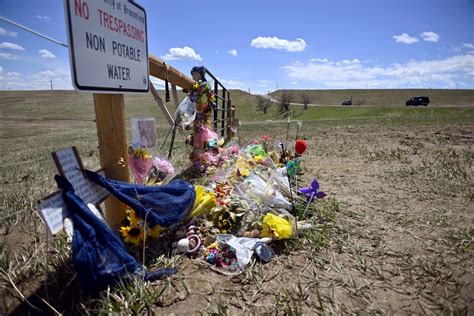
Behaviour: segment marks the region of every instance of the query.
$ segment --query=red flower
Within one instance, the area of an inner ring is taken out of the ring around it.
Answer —
[[[302,155],[306,150],[308,145],[306,141],[298,139],[295,144],[295,153],[298,155]]]

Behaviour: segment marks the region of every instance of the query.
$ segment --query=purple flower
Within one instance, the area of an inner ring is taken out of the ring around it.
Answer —
[[[174,168],[172,164],[168,161],[164,159],[161,159],[157,157],[156,156],[153,160],[152,165],[160,172],[161,172],[167,176],[174,173]]]

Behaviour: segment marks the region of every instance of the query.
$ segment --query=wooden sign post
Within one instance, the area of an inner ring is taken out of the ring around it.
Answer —
[[[100,162],[106,177],[112,179],[129,182],[130,176],[127,159],[128,153],[124,107],[124,96],[121,94],[94,94],[94,103],[98,138],[100,154]],[[111,195],[105,200],[105,215],[108,222],[112,228],[117,228],[126,216],[126,206],[113,196]]]
[[[128,182],[130,178],[128,163],[128,150],[126,133],[123,92],[146,93],[152,91],[170,125],[174,124],[173,119],[159,97],[149,80],[150,75],[169,82],[172,86],[175,105],[178,106],[176,85],[189,91],[193,88],[194,81],[176,69],[166,64],[158,58],[148,54],[146,11],[133,0],[116,1],[64,0],[72,81],[76,90],[94,93],[94,103],[101,164],[107,178]],[[126,207],[114,197],[109,197],[105,202],[105,212],[106,218],[112,228],[117,228],[126,216]],[[121,21],[118,24],[110,21]]]
[[[78,0],[64,0],[72,81],[75,88],[80,91],[94,92],[94,104],[100,153],[100,162],[107,178],[128,182],[130,177],[127,161],[128,151],[125,122],[123,93],[149,93],[149,67],[146,10],[132,0],[116,1]],[[116,229],[125,217],[126,207],[115,198],[109,197],[106,201],[106,217],[111,227]]]

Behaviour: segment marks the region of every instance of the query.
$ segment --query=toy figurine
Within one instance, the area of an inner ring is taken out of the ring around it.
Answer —
[[[195,83],[192,90],[189,93],[190,100],[196,104],[196,118],[193,124],[193,135],[192,139],[193,151],[190,156],[191,160],[197,168],[199,168],[217,164],[218,160],[217,153],[214,149],[217,143],[218,136],[216,132],[212,129],[210,120],[212,109],[215,108],[215,97],[205,77],[206,71],[205,67],[200,66],[192,67],[191,74]]]

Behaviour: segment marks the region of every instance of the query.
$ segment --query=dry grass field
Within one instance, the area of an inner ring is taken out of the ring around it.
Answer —
[[[55,189],[53,181],[54,169],[49,157],[50,152],[73,145],[78,147],[86,168],[97,169],[99,164],[95,124],[91,96],[74,92],[0,92],[1,181],[0,230],[0,314],[7,314],[114,314],[171,314],[178,315],[201,314],[211,315],[276,314],[295,315],[360,313],[365,314],[445,314],[468,315],[474,313],[474,184],[474,100],[472,91],[467,91],[454,103],[439,103],[432,97],[433,107],[413,108],[400,105],[342,108],[327,103],[304,111],[294,105],[291,118],[303,121],[302,135],[308,139],[310,146],[304,160],[305,173],[302,180],[306,184],[317,176],[322,189],[330,195],[310,209],[310,218],[315,226],[297,239],[276,244],[278,257],[268,264],[252,261],[245,273],[237,277],[227,277],[212,271],[197,261],[186,257],[147,257],[147,267],[175,266],[179,273],[167,279],[153,283],[136,282],[103,292],[99,297],[86,297],[80,293],[70,258],[70,250],[64,236],[47,237],[34,201]],[[286,138],[286,125],[273,109],[266,115],[255,112],[254,97],[243,92],[232,91],[242,125],[239,134],[243,144],[269,133],[274,140]],[[157,117],[160,140],[168,130],[151,96],[132,96],[126,98],[127,119],[137,115]],[[188,167],[182,137],[178,137],[174,164],[181,169]]]

